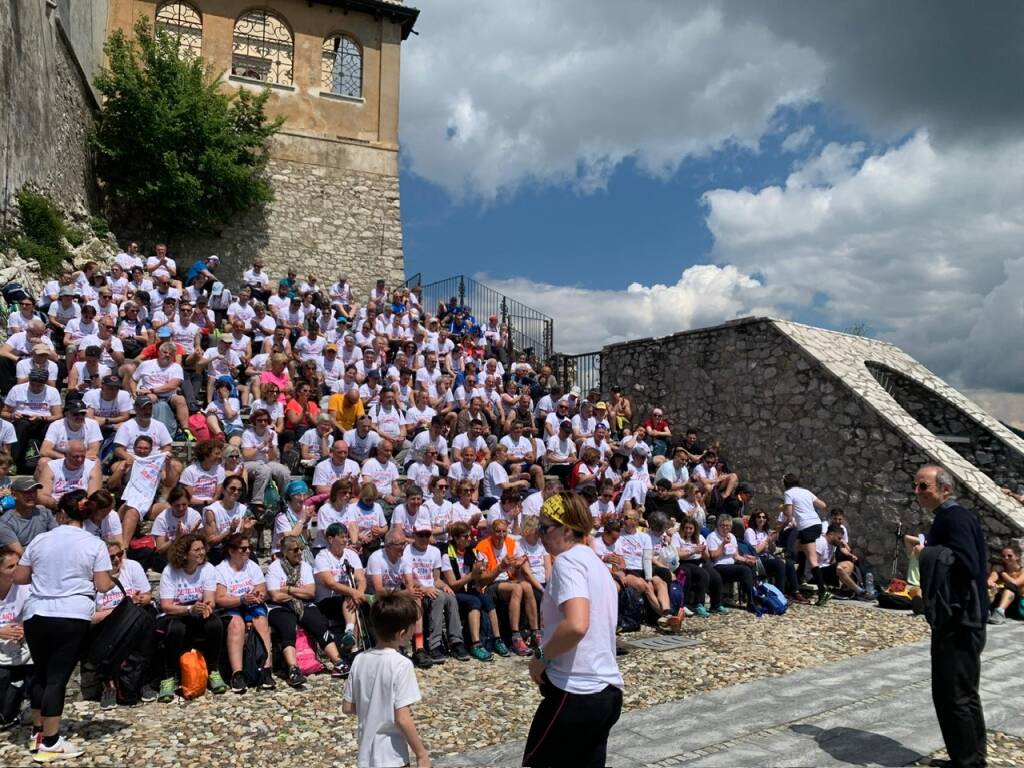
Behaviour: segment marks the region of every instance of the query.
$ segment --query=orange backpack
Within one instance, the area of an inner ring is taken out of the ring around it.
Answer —
[[[182,695],[187,700],[198,698],[204,694],[207,686],[208,672],[205,660],[202,654],[195,649],[191,649],[181,655],[179,660]]]

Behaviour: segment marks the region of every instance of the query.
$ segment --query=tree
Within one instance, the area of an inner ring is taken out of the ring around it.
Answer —
[[[145,17],[138,20],[131,40],[119,29],[104,44],[109,64],[95,78],[95,86],[104,99],[91,140],[97,156],[97,169],[113,215],[124,223],[165,235],[212,229],[253,206],[272,200],[272,190],[262,174],[267,161],[267,143],[284,122],[281,118],[268,122],[264,110],[270,89],[257,94],[241,89],[229,94],[221,90],[222,74],[215,74],[199,59],[179,56],[177,38],[163,31],[155,32]]]

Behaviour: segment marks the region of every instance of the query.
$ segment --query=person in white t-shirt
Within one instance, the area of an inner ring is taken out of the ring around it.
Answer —
[[[187,534],[199,532],[204,522],[200,513],[191,507],[191,494],[184,486],[178,485],[169,493],[166,505],[156,516],[151,532],[155,539],[155,548],[157,553],[162,555],[168,551],[176,539]],[[154,511],[162,508],[159,502],[153,505]]]
[[[178,538],[168,552],[168,565],[163,570],[159,584],[160,612],[157,622],[157,633],[163,637],[163,659],[164,673],[160,683],[158,700],[165,703],[174,700],[180,656],[187,650],[195,647],[202,653],[209,671],[208,687],[215,694],[226,693],[227,687],[219,671],[220,658],[224,644],[224,627],[221,617],[216,613],[215,602],[217,575],[213,566],[206,562],[206,544],[199,534],[193,533]]]
[[[335,622],[344,622],[345,630],[340,641],[341,647],[346,650],[354,646],[359,607],[366,602],[367,581],[363,565],[355,551],[348,546],[349,540],[347,529],[343,524],[335,522],[328,525],[322,533],[328,545],[318,553],[313,563],[313,573],[316,584],[315,595],[316,604],[323,615]]]
[[[371,618],[377,637],[377,647],[357,655],[345,689],[342,708],[345,715],[358,715],[358,765],[410,765],[410,747],[419,767],[430,765],[430,756],[419,737],[412,717],[411,706],[422,699],[412,663],[397,651],[406,644],[418,620],[418,609],[413,599],[406,594],[384,595],[371,607]]]
[[[270,691],[276,688],[272,671],[272,650],[268,619],[266,579],[260,567],[250,559],[251,545],[249,535],[242,533],[236,533],[227,539],[226,548],[228,557],[216,567],[216,587],[215,602],[222,616],[228,617],[226,632],[226,646],[231,672],[229,684],[234,693],[244,693],[248,688],[242,669],[246,624],[250,623],[265,645],[267,655],[259,688]]]
[[[313,567],[303,559],[304,543],[299,537],[287,536],[281,540],[280,556],[271,563],[266,575],[266,586],[270,604],[268,620],[277,635],[284,660],[288,670],[286,679],[289,686],[299,689],[307,680],[297,665],[296,644],[297,628],[301,626],[306,632],[311,642],[323,651],[331,663],[331,676],[335,679],[344,678],[349,672],[325,617],[313,602],[316,586]]]
[[[438,548],[429,543],[432,532],[429,520],[417,521],[412,539],[406,549],[404,556],[408,561],[412,572],[412,592],[414,597],[420,601],[424,616],[430,615],[430,630],[426,648],[417,650],[414,654],[428,654],[431,662],[436,665],[444,663],[446,655],[442,642],[446,633],[452,657],[462,661],[468,661],[470,657],[463,640],[463,633],[458,604],[453,591],[442,575],[442,571],[451,570],[451,564]]]
[[[832,595],[827,589],[819,567],[816,543],[823,530],[823,524],[819,513],[827,509],[827,504],[810,491],[800,486],[800,478],[795,473],[786,473],[783,478],[784,496],[783,504],[784,528],[794,528],[797,545],[797,574],[799,579],[803,578],[805,567],[809,567],[818,589],[817,605],[823,605]]]
[[[210,548],[208,556],[213,566],[218,564],[223,560],[224,542],[236,532],[251,533],[256,521],[248,512],[246,505],[239,501],[245,490],[245,480],[237,475],[227,475],[219,487],[218,497],[204,507],[203,511],[205,536]]]
[[[192,497],[192,504],[199,509],[204,509],[218,497],[225,474],[222,462],[223,450],[222,442],[212,440],[205,440],[196,444],[193,453],[194,462],[184,469],[180,479],[181,484],[190,490]]]
[[[29,586],[28,597],[23,611],[25,640],[32,655],[35,675],[30,692],[36,758],[39,762],[76,757],[84,750],[60,736],[61,719],[68,681],[80,657],[95,610],[95,593],[108,591],[114,586],[110,573],[112,566],[104,543],[82,529],[82,523],[91,511],[82,491],[65,496],[60,508],[66,523],[33,538],[21,555],[14,578],[16,584]]]
[[[393,444],[390,440],[384,439],[377,445],[376,456],[367,459],[363,465],[361,482],[372,482],[376,487],[379,501],[384,505],[391,507],[398,503],[401,495],[398,483],[399,474],[397,467],[391,459]]]
[[[607,738],[621,711],[624,684],[616,661],[617,591],[609,571],[585,542],[593,522],[585,501],[578,494],[562,492],[549,498],[543,506],[539,524],[543,543],[555,561],[541,603],[544,630],[541,644],[529,666],[530,677],[538,686],[543,698],[533,718],[522,759],[523,765],[606,765]],[[585,721],[585,729],[575,725]]]
[[[325,494],[330,492],[333,485],[337,480],[344,479],[348,480],[353,489],[357,486],[360,476],[360,466],[353,460],[348,458],[349,448],[347,443],[343,440],[334,440],[330,450],[330,455],[315,465],[313,476],[313,486],[317,494]]]
[[[79,441],[85,444],[87,458],[96,459],[103,439],[99,426],[95,420],[87,418],[87,406],[80,398],[68,399],[63,418],[50,423],[40,447],[41,464],[45,463],[42,459],[60,459],[66,455],[68,446],[71,441]]]
[[[639,530],[640,512],[634,509],[624,511],[622,532],[619,538],[617,550],[625,560],[626,583],[644,595],[655,614],[659,616],[659,626],[668,627],[668,618],[669,599],[666,582],[654,574],[653,559],[653,543],[647,533]]]
[[[739,584],[741,595],[749,595],[753,585],[754,568],[756,561],[755,557],[739,553],[737,538],[732,532],[733,519],[728,513],[720,513],[717,518],[715,530],[710,533],[706,540],[709,559],[722,579],[723,584],[735,583]],[[727,609],[720,607],[716,613],[726,613]]]

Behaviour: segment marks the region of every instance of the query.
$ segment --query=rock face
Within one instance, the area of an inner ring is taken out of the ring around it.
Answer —
[[[914,501],[912,481],[917,468],[930,461],[945,466],[957,480],[961,502],[978,513],[995,557],[1002,542],[1024,535],[1024,508],[1001,493],[997,484],[1024,480],[1024,443],[1002,425],[896,347],[886,343],[769,318],[745,318],[721,326],[609,346],[602,350],[602,383],[622,385],[640,419],[647,418],[655,404],[663,407],[676,435],[694,426],[704,442],[716,437],[722,441],[724,457],[758,490],[752,502],[774,516],[782,501],[781,475],[791,470],[822,499],[846,512],[853,541],[878,573],[888,575],[897,546],[895,532],[899,523],[908,534],[927,531],[931,519]]]
[[[329,285],[343,273],[364,298],[377,277],[384,277],[391,286],[403,283],[404,275],[398,177],[387,175],[319,166],[272,158],[267,165],[276,198],[263,209],[251,211],[214,236],[190,238],[174,243],[179,263],[190,264],[197,258],[216,253],[221,259],[223,277],[235,284],[257,255],[262,258],[265,270],[274,278],[284,276],[289,268],[295,268],[300,278],[315,273],[321,285]]]

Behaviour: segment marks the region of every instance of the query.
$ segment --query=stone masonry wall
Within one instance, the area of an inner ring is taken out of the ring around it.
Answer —
[[[10,225],[14,196],[25,184],[30,184],[57,202],[67,211],[82,212],[94,204],[96,193],[87,138],[93,124],[94,101],[58,28],[58,16],[42,1],[0,3],[0,186],[0,227]]]
[[[401,284],[404,277],[398,177],[351,170],[344,170],[280,159],[270,159],[268,170],[276,198],[264,209],[251,211],[217,235],[184,239],[171,243],[179,260],[189,264],[198,257],[216,253],[222,260],[222,273],[227,281],[236,282],[257,254],[263,258],[264,268],[274,278],[283,276],[289,267],[295,267],[300,278],[316,274],[321,285],[329,285],[341,274],[345,274],[363,299],[377,278],[382,276],[391,285]]]
[[[602,380],[618,382],[632,399],[639,419],[646,418],[655,405],[661,406],[679,438],[687,427],[697,428],[703,442],[718,436],[728,465],[757,488],[752,506],[764,507],[772,516],[780,509],[782,496],[781,476],[788,471],[798,472],[804,484],[832,506],[845,509],[854,544],[877,573],[888,574],[896,547],[895,529],[901,520],[906,532],[926,531],[931,522],[913,500],[912,479],[917,468],[931,459],[880,417],[879,413],[766,319],[754,319],[709,329],[611,346],[602,350]],[[979,511],[996,555],[1000,542],[1019,534],[997,516],[984,514],[985,502],[969,491],[959,494],[965,504]]]

